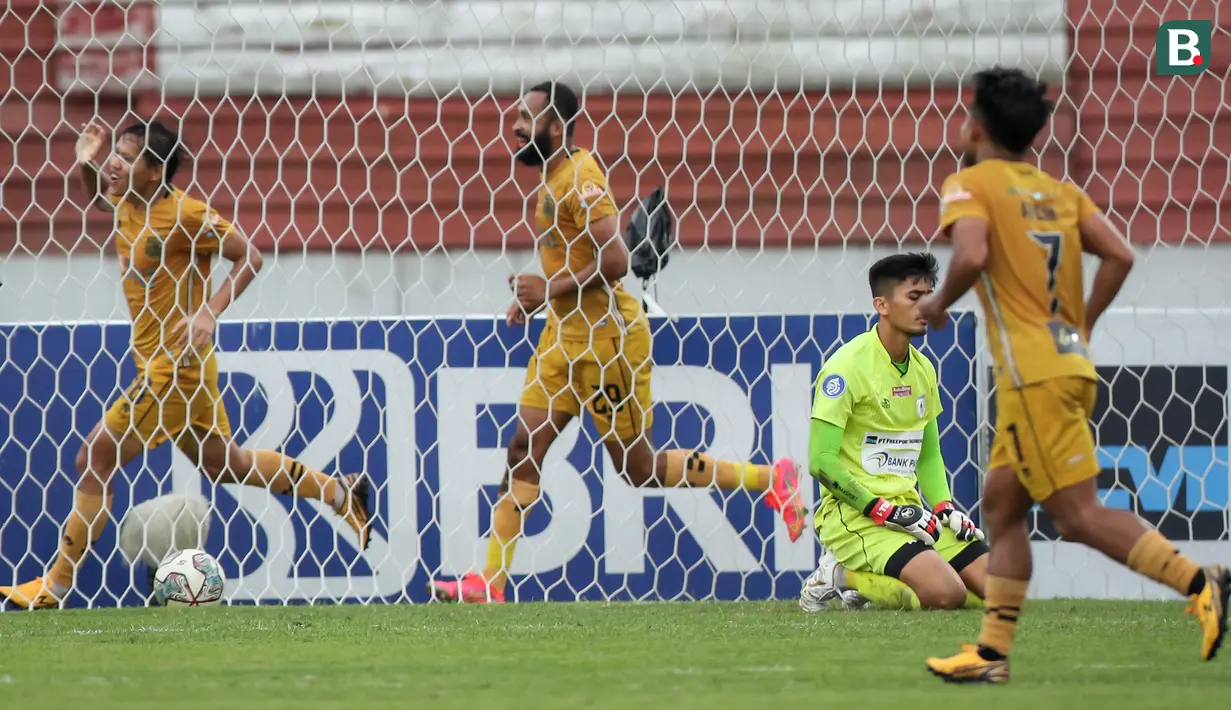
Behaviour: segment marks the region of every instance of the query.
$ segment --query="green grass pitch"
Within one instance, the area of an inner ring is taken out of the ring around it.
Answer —
[[[337,708],[528,709],[577,708],[900,708],[907,707],[1053,710],[1086,707],[1109,710],[1222,706],[1231,690],[1231,654],[1207,664],[1199,660],[1199,631],[1180,603],[1065,601],[1034,601],[1025,608],[1009,686],[951,687],[925,673],[925,656],[952,652],[977,634],[979,613],[836,611],[806,616],[793,602],[759,603],[432,605],[93,610],[0,614],[0,704],[24,708]]]

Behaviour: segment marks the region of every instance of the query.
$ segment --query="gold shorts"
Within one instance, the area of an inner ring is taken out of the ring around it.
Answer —
[[[597,337],[590,341],[561,341],[554,328],[545,328],[527,368],[525,385],[520,401],[520,406],[579,415],[583,404],[589,409],[603,437],[613,433],[620,441],[630,441],[651,428],[653,413],[651,390],[651,335],[647,326],[640,325],[617,337]]]
[[[1077,484],[1100,474],[1090,422],[1097,396],[1097,382],[1079,377],[1061,377],[1028,385],[1019,389],[1001,388],[997,393],[997,432],[992,446],[991,468],[1011,467],[1034,500],[1042,502],[1058,490]]]
[[[139,371],[132,384],[111,406],[105,414],[105,425],[112,433],[122,437],[134,436],[148,448],[154,448],[168,441],[176,441],[190,428],[205,436],[217,435],[226,438],[231,437],[231,429],[218,384],[217,364],[210,362],[205,368],[191,370]]]

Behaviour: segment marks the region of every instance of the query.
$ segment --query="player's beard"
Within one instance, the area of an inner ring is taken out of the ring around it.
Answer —
[[[544,129],[516,151],[515,156],[520,162],[528,166],[535,167],[543,165],[553,151],[548,131]]]
[[[972,167],[976,164],[977,160],[975,159],[974,152],[968,148],[962,152],[960,160],[961,167],[965,168]]]

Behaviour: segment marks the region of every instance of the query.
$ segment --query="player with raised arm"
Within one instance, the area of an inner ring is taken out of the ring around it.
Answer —
[[[138,376],[86,438],[75,460],[80,475],[72,510],[62,530],[59,554],[45,576],[0,591],[10,606],[38,609],[57,607],[72,586],[77,565],[108,522],[111,503],[110,480],[114,472],[146,450],[169,441],[187,455],[213,482],[252,485],[325,503],[352,527],[361,550],[368,544],[369,484],[365,474],[334,477],[312,470],[300,462],[273,451],[249,451],[235,445],[219,388],[213,341],[217,318],[249,286],[262,265],[261,255],[244,234],[201,201],[171,185],[185,152],[178,136],[160,122],[137,122],[120,132],[111,157],[101,169],[94,163],[106,151],[107,131],[94,123],[84,127],[76,146],[77,166],[90,204],[115,215],[115,245],[122,269],[123,291],[132,316],[131,348]],[[223,286],[210,296],[210,265],[216,255],[234,264]]]
[[[615,466],[631,485],[654,487],[709,487],[766,491],[765,504],[781,512],[793,541],[803,533],[805,509],[798,492],[798,475],[791,459],[782,459],[769,466],[717,460],[699,451],[671,450],[657,453],[652,445],[651,336],[648,321],[638,300],[624,290],[620,282],[629,268],[629,253],[619,233],[617,208],[608,191],[605,174],[590,151],[573,146],[574,124],[579,112],[579,99],[569,87],[554,81],[533,86],[521,99],[513,127],[517,160],[541,173],[535,219],[544,277],[524,274],[509,277],[515,298],[507,313],[508,325],[525,324],[527,317],[546,304],[547,322],[528,367],[518,411],[518,425],[507,451],[507,468],[493,512],[484,571],[455,580],[434,580],[429,584],[438,600],[473,602],[503,602],[509,567],[527,512],[539,498],[541,468],[545,455],[564,427],[588,407]]]
[[[1008,657],[1032,571],[1027,514],[1037,502],[1053,520],[1062,539],[1084,544],[1191,599],[1190,609],[1202,628],[1201,658],[1212,660],[1226,632],[1226,606],[1231,580],[1224,565],[1201,567],[1131,512],[1102,506],[1096,482],[1100,470],[1089,422],[1096,399],[1098,378],[1087,348],[1091,328],[1118,293],[1135,259],[1126,241],[1078,187],[1052,178],[1025,160],[1028,150],[1049,119],[1053,105],[1045,96],[1046,86],[1017,69],[995,68],[978,72],[969,117],[963,130],[965,167],[943,183],[939,228],[953,243],[953,258],[942,289],[923,303],[924,314],[935,328],[947,322],[946,310],[973,286],[982,302],[995,366],[997,397],[997,429],[981,507],[991,542],[985,613],[977,645],[967,645],[955,657],[927,659],[929,671],[949,681],[1001,683],[1009,681]],[[1088,300],[1083,301],[1082,252],[1100,258]]]
[[[937,418],[941,410],[936,369],[911,341],[925,334],[928,326],[919,313],[919,300],[932,292],[937,279],[938,263],[930,254],[898,254],[879,260],[868,272],[874,307],[880,317],[874,328],[842,345],[825,363],[816,381],[809,445],[809,470],[822,484],[822,501],[814,521],[826,554],[800,594],[801,608],[818,612],[839,595],[848,607],[866,599],[879,606],[897,609],[950,609],[981,605],[987,567],[987,551],[982,532],[954,505],[941,452]]]

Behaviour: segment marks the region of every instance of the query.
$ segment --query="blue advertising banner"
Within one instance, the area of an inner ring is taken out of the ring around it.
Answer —
[[[224,564],[231,601],[269,603],[427,601],[427,581],[436,574],[455,575],[482,566],[490,508],[500,481],[524,371],[542,324],[512,330],[492,318],[466,319],[223,323],[218,332],[223,391],[236,439],[245,447],[277,449],[325,472],[367,471],[376,485],[379,512],[370,549],[359,554],[350,530],[317,502],[272,495],[262,488],[212,484],[170,446],[147,453],[115,476],[113,520],[121,520],[129,505],[169,491],[202,492],[215,505],[207,549]],[[811,534],[792,544],[775,514],[745,492],[632,488],[613,469],[588,418],[564,431],[543,467],[543,501],[532,511],[514,562],[510,596],[522,600],[631,599],[759,599],[792,597],[815,562],[819,547]],[[767,463],[785,455],[806,461],[811,387],[824,356],[869,326],[866,314],[653,319],[657,447],[703,448],[720,457]],[[129,328],[124,324],[14,325],[0,329],[4,358],[0,371],[0,507],[10,512],[0,531],[0,581],[38,576],[55,555],[59,526],[71,508],[76,456],[83,439],[134,374],[126,353]],[[958,501],[972,507],[978,497],[975,316],[965,312],[952,327],[927,335],[922,350],[940,366],[942,442]],[[143,582],[115,549],[115,526],[110,526],[81,568],[69,606],[141,604]]]

